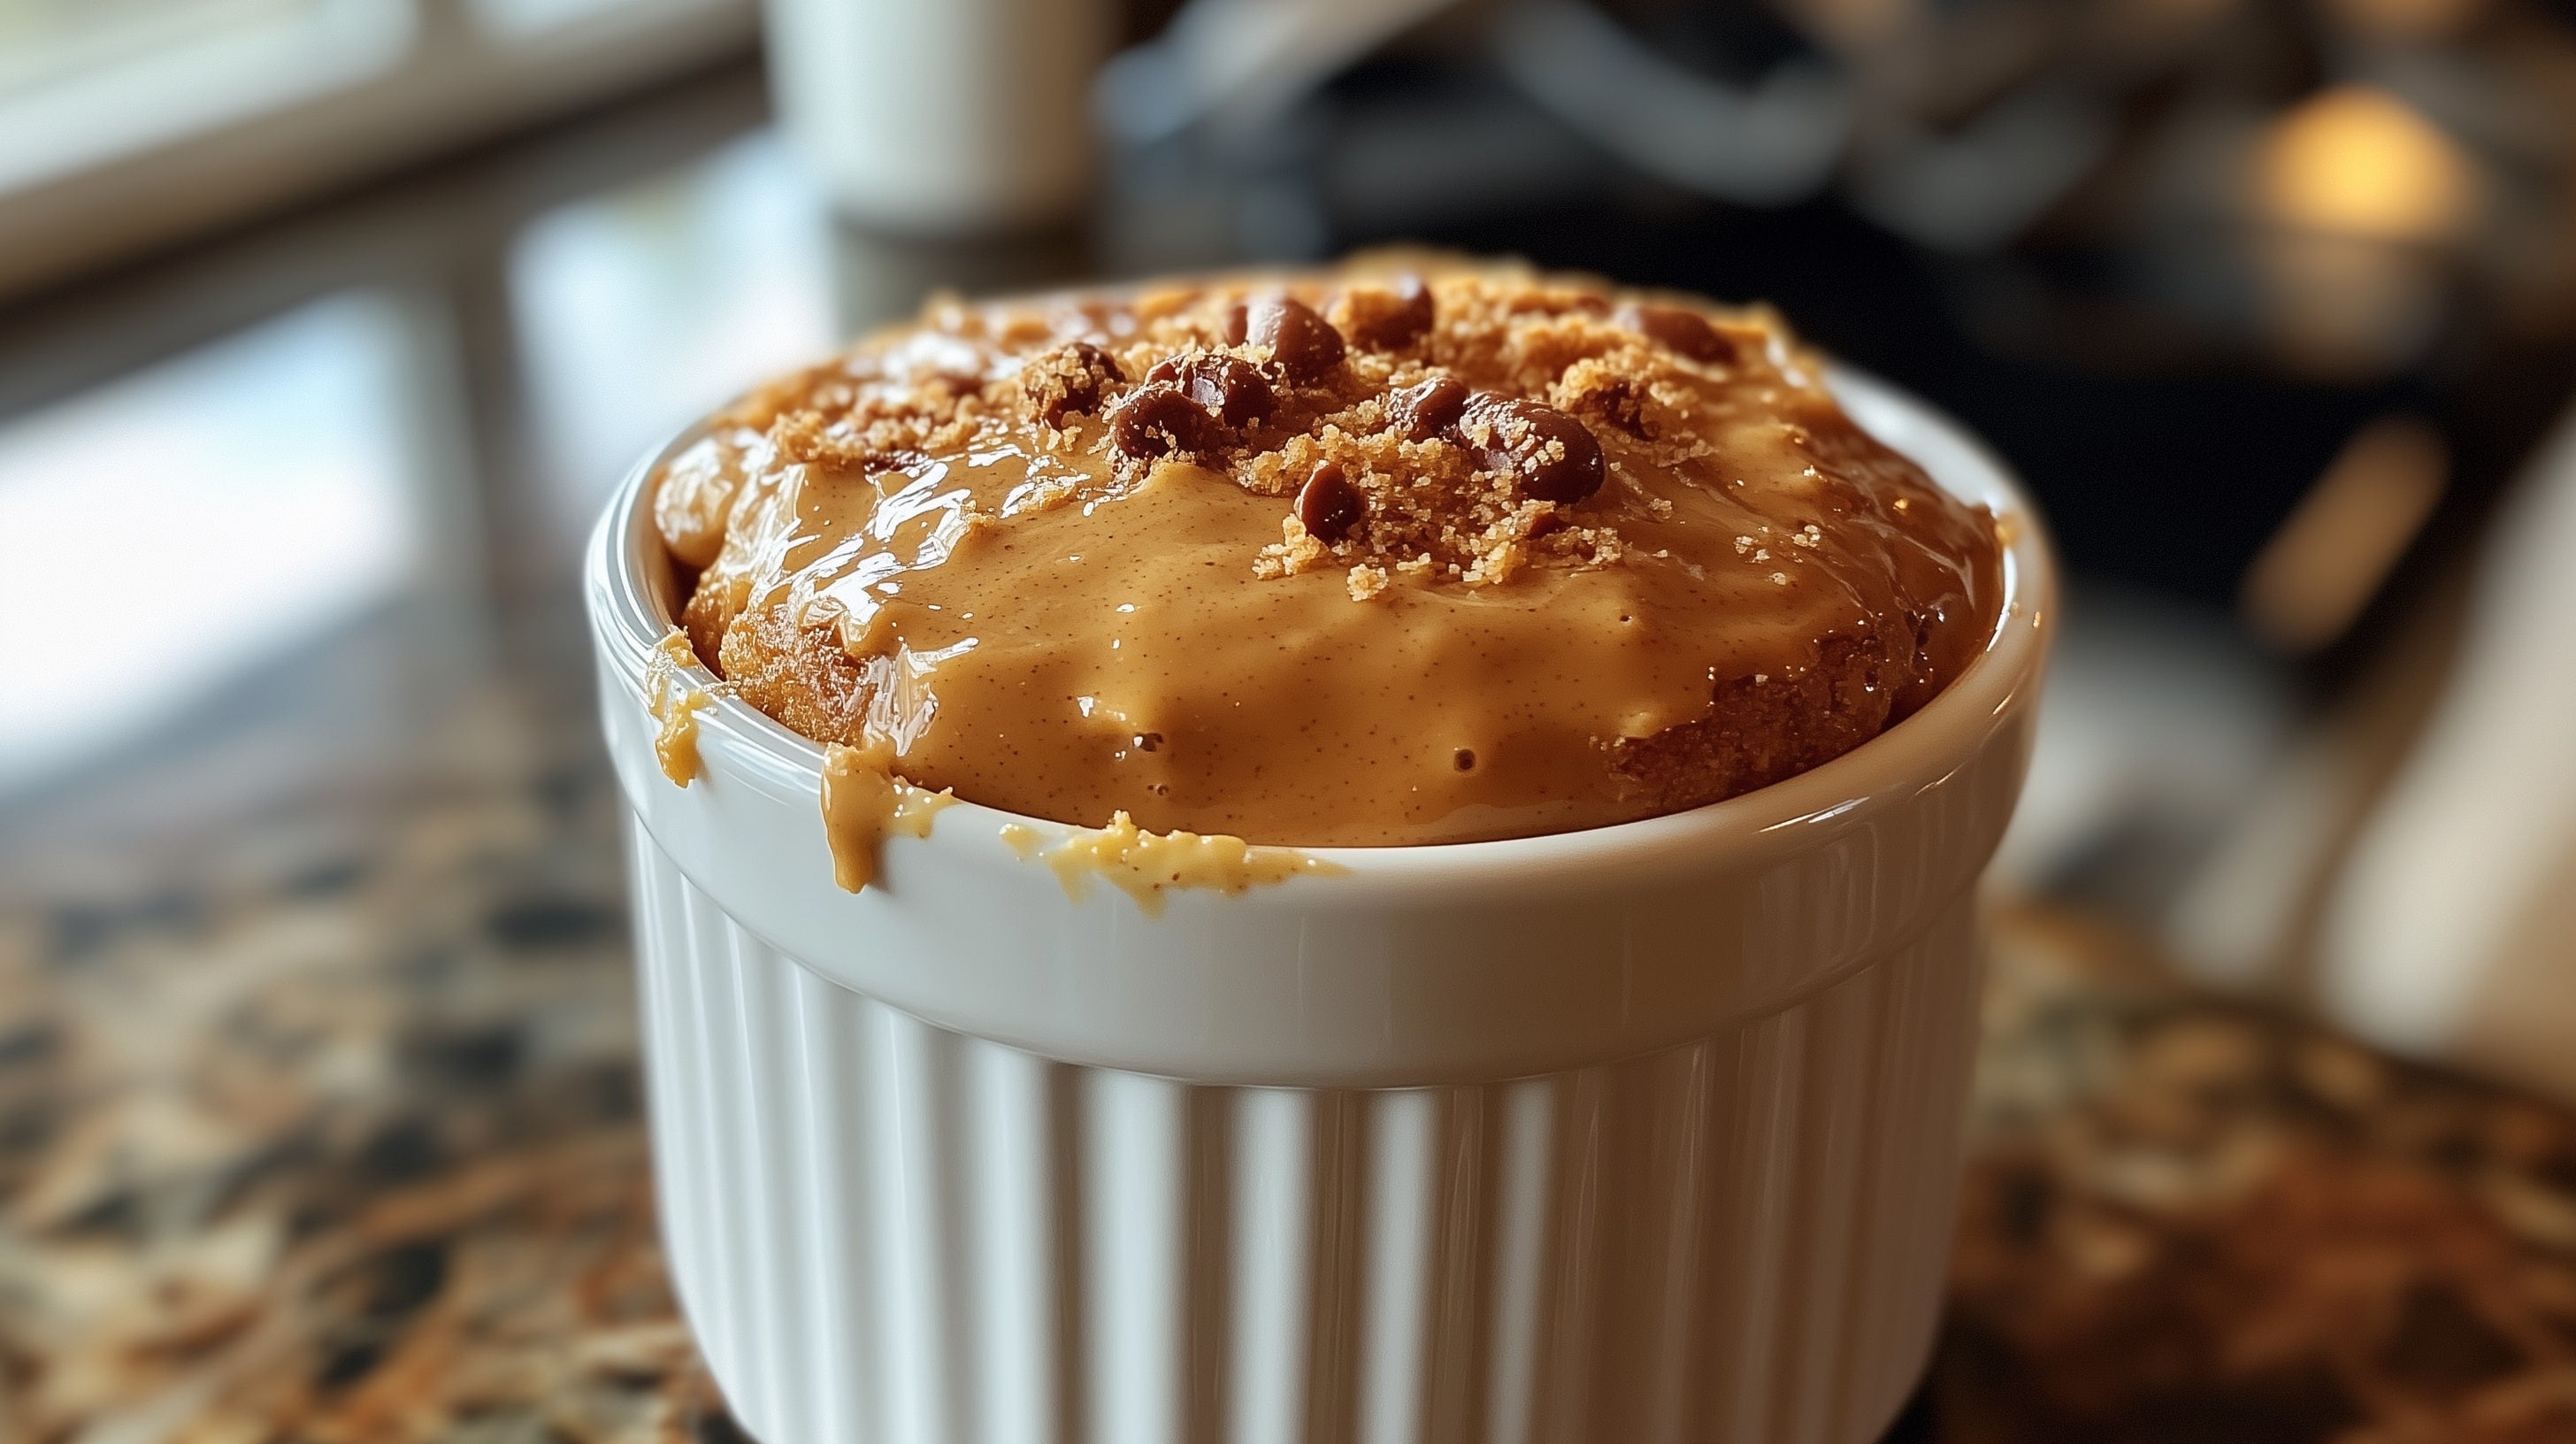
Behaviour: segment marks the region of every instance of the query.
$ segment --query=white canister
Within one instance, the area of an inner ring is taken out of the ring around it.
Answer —
[[[1308,1441],[1859,1444],[1884,1430],[1924,1366],[1941,1298],[1979,983],[1974,887],[2019,792],[2054,608],[2043,533],[1995,461],[1952,424],[1878,383],[1844,372],[1834,385],[1858,421],[1959,495],[1995,510],[2007,539],[2004,612],[1984,655],[1922,711],[1838,760],[1775,786],[1691,812],[1573,834],[1446,846],[1312,850],[1347,871],[1234,896],[1180,892],[1157,917],[1108,886],[1077,898],[1003,842],[1004,824],[1065,829],[962,802],[940,813],[929,838],[888,843],[879,884],[856,896],[836,890],[818,803],[820,748],[731,699],[699,712],[702,775],[683,790],[657,770],[644,678],[676,599],[642,493],[659,455],[636,467],[597,531],[587,574],[609,746],[628,799],[656,1171],[679,1296],[737,1417],[769,1444],[1304,1444]]]
[[[858,222],[902,232],[948,235],[1020,230],[1066,219],[1082,206],[1095,170],[1090,84],[1112,41],[1116,15],[1107,0],[766,0],[765,19],[770,81],[789,141],[841,212]]]

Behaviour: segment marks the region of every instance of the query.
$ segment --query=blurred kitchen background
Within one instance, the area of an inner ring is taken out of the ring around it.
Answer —
[[[2576,433],[2576,6],[2553,0],[953,0],[707,0],[0,0],[0,607],[17,650],[0,691],[0,886],[47,905],[118,887],[154,849],[196,849],[295,794],[434,776],[502,745],[449,717],[492,688],[583,690],[572,561],[585,525],[632,457],[700,409],[946,287],[990,290],[1418,240],[1780,305],[1815,340],[1930,397],[1991,439],[2044,500],[2077,580],[2043,758],[2001,885],[2099,907],[2164,939],[2180,965],[2227,984],[2289,991],[2389,1044],[2466,1055],[2576,1093],[2576,918],[2553,909],[2576,856],[2576,768],[2556,739],[2576,658]]]
[[[2033,784],[1995,877],[2000,897],[2127,938],[2160,969],[2545,1098],[2576,1094],[2576,542],[2576,5],[2562,0],[1070,0],[325,0],[0,0],[0,852],[0,1438],[22,1384],[38,1419],[116,1418],[79,1439],[160,1439],[200,1392],[139,1423],[109,1407],[143,1386],[30,1362],[39,1336],[218,1338],[215,1306],[132,1261],[170,1248],[252,1290],[271,1255],[230,1235],[238,1192],[319,1189],[280,1229],[335,1215],[321,1161],[397,1181],[543,1126],[552,1109],[632,1124],[617,868],[575,576],[583,533],[630,462],[695,413],[947,288],[985,292],[1416,240],[1778,305],[1815,341],[1934,400],[1991,440],[2044,502],[2074,576]],[[364,1377],[389,1344],[362,1330],[330,1345],[317,1388]]]

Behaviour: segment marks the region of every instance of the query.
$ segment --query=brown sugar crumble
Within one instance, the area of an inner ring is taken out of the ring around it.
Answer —
[[[902,387],[851,387],[832,366],[778,383],[737,407],[732,419],[770,429],[781,462],[892,469],[915,457],[963,449],[1038,422],[1064,450],[1101,450],[1128,472],[1167,455],[1188,455],[1257,494],[1294,497],[1319,466],[1333,465],[1358,511],[1322,536],[1301,509],[1285,513],[1300,524],[1253,560],[1255,575],[1288,575],[1317,566],[1378,566],[1429,556],[1442,574],[1471,584],[1506,581],[1543,541],[1545,555],[1587,565],[1616,561],[1616,527],[1568,524],[1561,509],[1599,489],[1608,455],[1626,464],[1663,468],[1709,450],[1679,419],[1702,359],[1669,350],[1587,290],[1521,281],[1448,279],[1439,310],[1423,277],[1412,272],[1341,288],[1334,308],[1367,344],[1351,347],[1313,308],[1287,295],[1220,303],[1171,291],[1140,298],[1130,315],[1080,300],[1034,318],[1001,316],[957,302],[934,303],[927,323],[1006,346],[1097,326],[1108,344],[1078,338],[1031,349],[1006,378],[962,343],[952,359],[930,347],[887,368]],[[1756,311],[1737,323],[1749,354],[1766,353],[1778,323]],[[1671,307],[1646,307],[1649,316],[1689,316]]]
[[[1994,527],[1844,419],[1808,355],[1770,312],[1644,295],[1519,267],[1415,256],[1357,261],[1335,271],[1163,283],[1122,294],[931,304],[920,319],[765,388],[725,412],[662,480],[655,517],[688,579],[684,624],[697,651],[751,703],[823,742],[888,741],[911,778],[992,805],[1089,826],[1122,809],[1142,823],[1307,845],[1455,840],[1596,825],[1726,797],[1828,759],[1916,708],[1983,645],[1996,592]]]

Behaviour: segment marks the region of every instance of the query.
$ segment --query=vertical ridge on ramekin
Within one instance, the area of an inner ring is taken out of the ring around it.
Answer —
[[[800,1215],[814,1204],[793,1149],[785,1145],[802,1081],[792,1071],[792,1054],[779,1044],[794,1033],[789,978],[774,967],[764,947],[726,919],[720,922],[728,960],[727,993],[736,1041],[746,1061],[732,1124],[747,1163],[745,1194],[750,1236],[742,1242],[752,1262],[753,1307],[760,1310],[765,1326],[754,1330],[755,1349],[762,1357],[761,1409],[770,1418],[790,1413],[789,1394],[801,1393],[816,1343],[808,1327],[810,1315],[792,1247],[801,1234]]]
[[[1428,1309],[1434,1323],[1426,1351],[1423,1386],[1427,1444],[1481,1444],[1484,1372],[1489,1348],[1490,1308],[1486,1255],[1491,1246],[1489,1217],[1494,1204],[1492,1118],[1502,1091],[1494,1086],[1453,1086],[1436,1090],[1441,1137],[1434,1154],[1438,1164],[1432,1200],[1435,1242],[1429,1258]]]
[[[887,1305],[886,1330],[896,1352],[888,1387],[906,1444],[964,1438],[953,1392],[957,1373],[948,1335],[951,1298],[956,1289],[952,1255],[953,1163],[957,1124],[952,1115],[948,1049],[932,1036],[937,1030],[895,1010],[876,1005],[868,1010],[879,1063],[873,1081],[879,1106],[880,1163],[873,1180],[885,1205],[889,1225],[881,1230],[882,1293]]]
[[[698,1216],[708,1226],[709,1256],[698,1270],[703,1311],[724,1321],[710,1363],[736,1379],[751,1407],[765,1406],[767,1361],[749,1334],[758,1327],[751,1314],[749,1262],[743,1255],[745,1193],[756,1185],[740,1161],[726,1157],[738,1106],[739,1068],[719,1068],[716,1059],[736,1057],[730,1029],[717,999],[729,993],[729,964],[720,911],[701,893],[685,884],[674,888],[680,935],[689,945],[681,982],[679,1023],[687,1035],[687,1050],[699,1064],[684,1095],[692,1101],[699,1155],[690,1171],[698,1196]]]
[[[1182,1213],[1187,1222],[1182,1310],[1182,1344],[1185,1391],[1181,1429],[1184,1440],[1222,1441],[1230,1412],[1233,1379],[1232,1234],[1237,1225],[1234,1159],[1239,1088],[1182,1086],[1185,1132],[1183,1159],[1188,1185]]]
[[[1088,1207],[1085,1266],[1093,1273],[1086,1327],[1094,1438],[1128,1444],[1190,1444],[1180,1434],[1186,1400],[1184,1319],[1187,1242],[1186,1104],[1184,1085],[1163,1079],[1106,1070],[1084,1071],[1086,1141],[1083,1188]]]
[[[1484,1378],[1483,1431],[1490,1444],[1532,1444],[1548,1234],[1557,1137],[1554,1116],[1561,1083],[1550,1078],[1510,1082],[1497,1089],[1493,1245],[1486,1259],[1491,1315],[1487,1364]]]
[[[1544,1363],[1532,1380],[1541,1444],[1586,1444],[1597,1324],[1601,1312],[1603,1119],[1610,1070],[1590,1067],[1554,1081],[1556,1128],[1553,1198],[1555,1271],[1546,1284],[1548,1308]]]
[[[1055,1211],[1051,1240],[1056,1309],[1050,1362],[1056,1382],[1057,1438],[1063,1444],[1091,1444],[1092,1386],[1088,1371],[1088,1342],[1084,1325],[1089,1310],[1091,1277],[1086,1253],[1091,1215],[1084,1189],[1082,1160],[1086,1151],[1082,1079],[1091,1071],[1062,1061],[1042,1061],[1047,1115],[1047,1181]]]
[[[680,1239],[695,1236],[691,1182],[674,1165],[685,1149],[672,1140],[695,1101],[671,1075],[678,1066],[671,984],[683,968],[664,956],[673,934],[665,924],[677,901],[670,895],[675,872],[664,866],[639,822],[630,817],[623,832],[637,924],[638,979],[637,984],[646,1108],[656,1135],[650,1150],[659,1223],[665,1232],[667,1264],[677,1286],[686,1261]]]
[[[1671,1133],[1649,1145],[1654,1170],[1665,1176],[1651,1181],[1641,1195],[1662,1214],[1659,1228],[1638,1235],[1659,1240],[1646,1254],[1658,1265],[1652,1277],[1657,1327],[1641,1341],[1640,1352],[1652,1361],[1648,1377],[1637,1398],[1641,1414],[1639,1438],[1652,1444],[1682,1444],[1692,1404],[1689,1394],[1698,1378],[1687,1355],[1706,1341],[1696,1318],[1701,1300],[1697,1286],[1709,1249],[1706,1244],[1713,1105],[1710,1095],[1722,1045],[1713,1041],[1681,1050],[1659,1062],[1658,1093],[1663,1095]]]
[[[1221,1431],[1207,1436],[1234,1444],[1299,1444],[1305,1424],[1309,1375],[1306,1350],[1292,1342],[1306,1340],[1316,1190],[1312,1096],[1298,1090],[1249,1088],[1232,1091],[1235,1111],[1232,1154],[1230,1260],[1234,1281],[1231,1296],[1229,1395]]]
[[[968,1045],[975,1100],[960,1125],[974,1130],[962,1143],[977,1154],[980,1188],[964,1204],[975,1220],[970,1234],[983,1251],[973,1307],[984,1333],[977,1361],[987,1385],[980,1438],[999,1444],[1047,1444],[1061,1415],[1053,1351],[1057,1314],[1050,1134],[1055,1067],[1019,1051],[977,1041]]]
[[[1347,1090],[1316,1090],[1309,1093],[1314,1207],[1309,1259],[1313,1291],[1304,1337],[1295,1341],[1308,1363],[1307,1440],[1314,1444],[1354,1444],[1359,1423],[1359,1358],[1363,1343],[1363,1259],[1364,1209],[1369,1190],[1368,1118],[1360,1094]]]
[[[1439,1093],[1424,1088],[1363,1095],[1369,1151],[1361,1274],[1364,1279],[1358,1349],[1359,1444],[1397,1444],[1427,1437],[1421,1415],[1424,1356],[1420,1341],[1430,1332],[1428,1273],[1437,1254],[1432,1189],[1438,1166]]]
[[[817,1206],[807,1209],[804,1243],[809,1255],[802,1269],[811,1303],[806,1313],[818,1334],[809,1347],[817,1373],[814,1426],[820,1439],[858,1439],[867,1403],[878,1395],[874,1350],[853,1349],[849,1358],[833,1361],[829,1352],[835,1340],[862,1340],[865,1301],[852,1243],[873,1216],[862,1196],[844,1185],[839,1165],[849,1152],[833,1146],[851,1130],[850,1108],[860,1094],[843,1085],[846,1063],[857,1055],[847,1022],[862,1000],[798,967],[788,979],[796,1002],[792,1055],[808,1084],[799,1116],[797,1173]],[[839,1208],[822,1207],[826,1200],[842,1200]]]

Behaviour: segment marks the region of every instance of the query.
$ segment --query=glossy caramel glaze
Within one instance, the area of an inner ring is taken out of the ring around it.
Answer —
[[[1995,526],[1848,422],[1776,318],[1510,269],[1417,262],[1280,278],[1230,278],[1101,298],[947,304],[735,406],[665,470],[654,513],[688,585],[687,627],[698,652],[747,701],[818,741],[890,744],[902,777],[1004,810],[1094,828],[1123,811],[1138,825],[1308,846],[1447,842],[1582,829],[1713,802],[1826,761],[1916,709],[1987,643],[1999,589]]]

